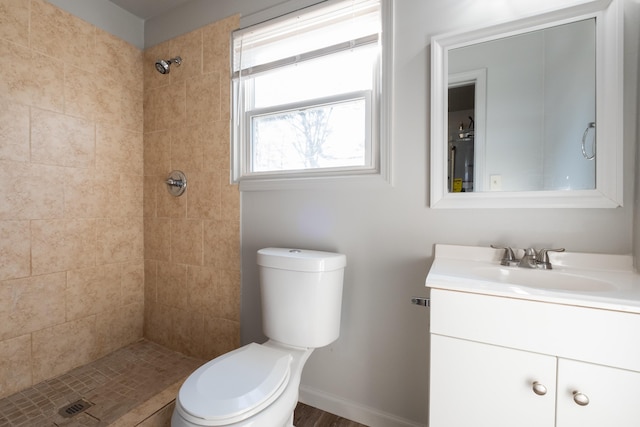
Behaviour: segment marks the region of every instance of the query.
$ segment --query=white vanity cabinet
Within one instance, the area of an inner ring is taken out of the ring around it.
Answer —
[[[431,331],[430,427],[640,427],[640,314],[521,299],[431,288]]]

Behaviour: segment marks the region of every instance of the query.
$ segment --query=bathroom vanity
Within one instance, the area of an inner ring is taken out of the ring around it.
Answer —
[[[499,265],[503,251],[491,248],[437,245],[435,259],[425,283],[431,290],[430,427],[529,427],[637,427],[640,423],[640,276],[634,272],[630,256],[573,253],[567,252],[549,254],[553,269],[543,270]]]

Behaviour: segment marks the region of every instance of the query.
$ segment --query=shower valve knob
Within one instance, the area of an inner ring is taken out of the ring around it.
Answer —
[[[183,172],[178,170],[173,170],[169,175],[165,182],[168,192],[172,195],[177,197],[181,195],[185,192],[187,184],[186,176]]]

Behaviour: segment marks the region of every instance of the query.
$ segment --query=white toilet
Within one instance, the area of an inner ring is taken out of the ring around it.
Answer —
[[[339,336],[344,269],[346,265],[346,255],[327,252],[279,248],[267,248],[258,251],[257,260],[260,271],[260,285],[262,302],[263,330],[269,340],[263,344],[251,343],[221,356],[203,365],[188,377],[179,391],[171,423],[172,427],[218,426],[293,427],[293,412],[298,400],[298,389],[303,368],[313,349],[325,346],[336,340]]]

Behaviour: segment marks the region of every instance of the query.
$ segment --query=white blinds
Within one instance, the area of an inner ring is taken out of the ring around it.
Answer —
[[[380,37],[381,26],[380,11],[380,0],[335,0],[326,2],[259,24],[233,32],[233,77],[246,76],[290,64],[372,43],[377,43]]]

